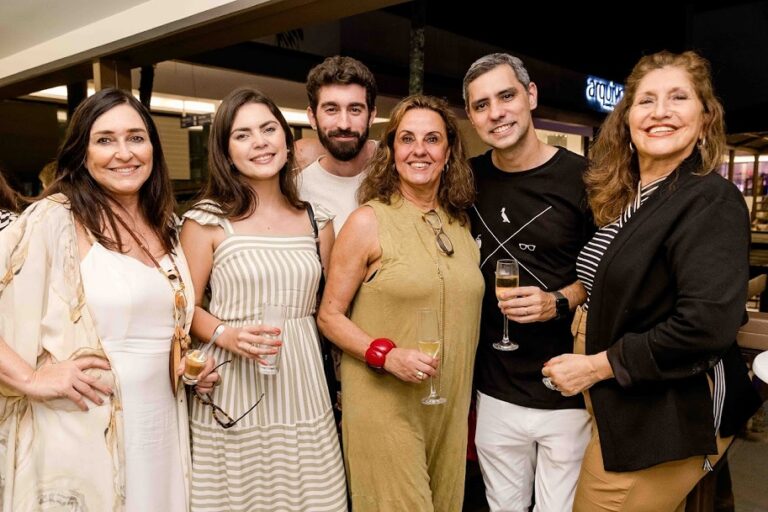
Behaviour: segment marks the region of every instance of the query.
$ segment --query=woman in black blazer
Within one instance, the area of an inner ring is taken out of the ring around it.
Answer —
[[[555,357],[542,368],[554,388],[569,396],[583,391],[593,419],[592,439],[585,453],[574,505],[574,511],[673,511],[685,506],[685,496],[723,454],[734,434],[760,405],[735,342],[737,330],[743,322],[748,275],[749,219],[744,199],[736,187],[712,171],[720,165],[725,147],[722,107],[714,95],[708,62],[693,52],[678,54],[662,52],[641,58],[628,78],[624,98],[607,118],[591,152],[592,162],[586,178],[590,204],[600,230],[582,251],[577,264],[579,275],[589,292],[589,299],[574,321],[575,353]]]

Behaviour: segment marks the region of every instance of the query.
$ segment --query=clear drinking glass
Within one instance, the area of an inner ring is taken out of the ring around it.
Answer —
[[[441,346],[441,341],[439,335],[437,311],[431,309],[420,309],[417,311],[418,333],[418,345],[420,352],[427,354],[434,358],[438,356]],[[428,396],[422,399],[422,404],[427,405],[436,405],[446,403],[446,398],[439,396],[435,388],[434,382],[434,378],[430,376],[430,392]]]
[[[501,259],[497,261],[496,271],[495,288],[497,299],[501,300],[500,293],[508,292],[519,286],[519,272],[517,260],[507,259]],[[501,351],[513,351],[519,348],[518,344],[510,340],[508,333],[508,318],[502,311],[504,324],[503,337],[499,342],[492,343],[494,348]]]
[[[265,338],[274,340],[283,339],[283,335],[286,316],[287,307],[283,305],[273,304],[263,304],[262,309],[262,325],[272,328],[276,328],[280,330],[280,335],[262,334]],[[282,347],[275,347],[267,345],[260,345],[260,348],[269,349],[277,348],[277,354],[267,354],[260,357],[265,364],[258,364],[259,373],[265,375],[274,375],[278,373],[278,368]]]
[[[188,385],[196,385],[198,381],[198,377],[205,366],[207,359],[206,351],[200,348],[188,350],[186,353],[185,368],[182,378],[183,382]]]

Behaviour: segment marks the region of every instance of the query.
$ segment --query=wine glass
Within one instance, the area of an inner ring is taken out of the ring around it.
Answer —
[[[501,294],[510,291],[519,286],[519,272],[517,260],[507,259],[501,259],[497,261],[495,280],[495,290],[497,299],[501,300]],[[501,351],[513,351],[519,348],[518,344],[510,340],[508,333],[508,318],[502,311],[504,324],[503,337],[499,342],[492,343],[494,348]]]
[[[438,323],[437,312],[432,309],[420,309],[417,311],[418,329],[418,343],[419,351],[428,355],[434,358],[438,356],[441,346],[441,342],[438,331]],[[422,404],[427,405],[436,405],[446,403],[446,398],[440,397],[435,388],[434,383],[434,377],[430,377],[430,391],[429,395],[421,400]]]

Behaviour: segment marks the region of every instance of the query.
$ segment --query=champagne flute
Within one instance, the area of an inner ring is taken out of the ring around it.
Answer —
[[[495,290],[497,299],[501,300],[501,294],[510,291],[519,286],[519,275],[518,264],[516,260],[508,259],[501,259],[497,261],[495,280]],[[510,340],[508,333],[508,318],[502,311],[504,324],[503,334],[503,338],[498,342],[493,343],[493,348],[502,351],[513,351],[519,348],[518,344]]]
[[[419,351],[428,355],[434,358],[438,356],[441,346],[441,341],[439,337],[437,312],[432,309],[420,309],[417,311],[418,329],[418,343]],[[421,400],[422,404],[427,405],[436,405],[446,403],[446,398],[440,397],[435,388],[434,383],[434,377],[430,377],[430,391],[429,395]]]

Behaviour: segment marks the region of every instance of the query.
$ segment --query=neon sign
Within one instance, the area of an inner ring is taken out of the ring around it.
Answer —
[[[596,110],[603,112],[611,112],[623,96],[625,87],[621,84],[606,80],[598,77],[588,76],[586,81],[585,96],[588,104]]]

